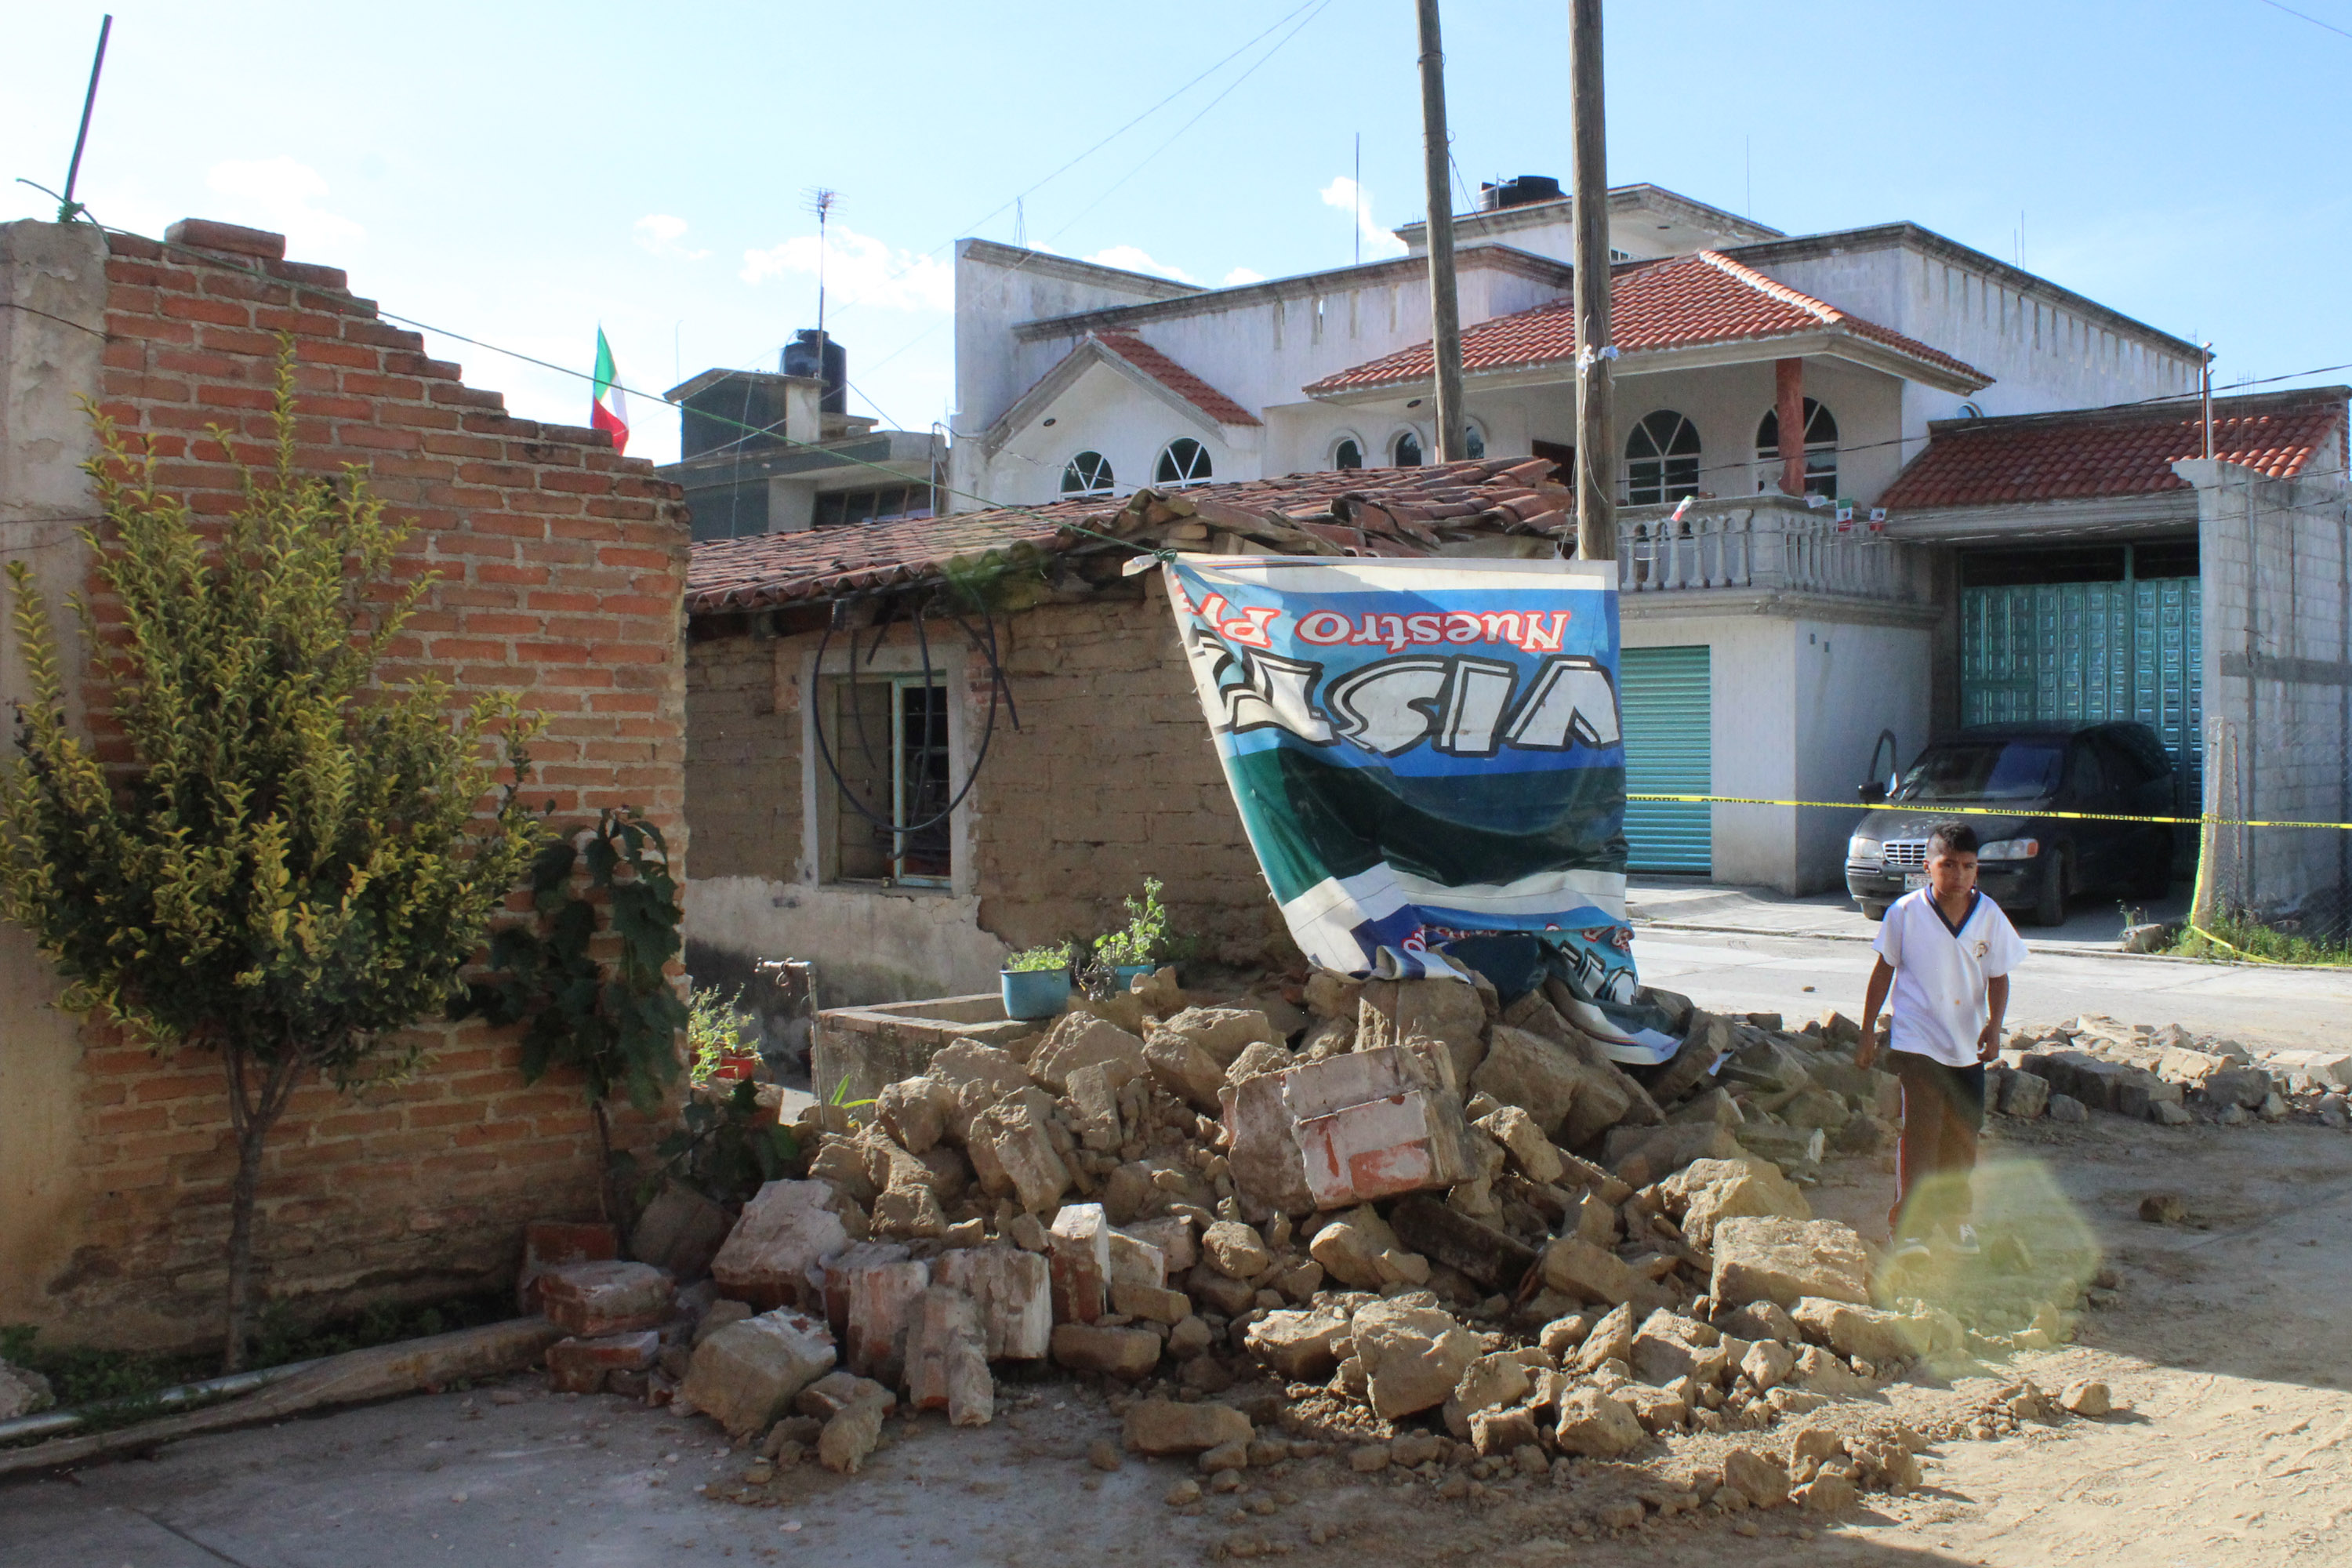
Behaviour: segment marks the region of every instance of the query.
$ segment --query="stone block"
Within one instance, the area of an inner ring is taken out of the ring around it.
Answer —
[[[1368,1204],[1321,1227],[1307,1247],[1311,1258],[1341,1285],[1360,1289],[1379,1289],[1394,1282],[1423,1283],[1427,1280],[1428,1261],[1404,1247],[1389,1224]]]
[[[585,1394],[599,1392],[609,1371],[638,1371],[653,1365],[661,1350],[659,1332],[652,1329],[592,1339],[568,1338],[550,1346],[546,1354],[551,1386],[557,1392]]]
[[[1612,1162],[1618,1177],[1638,1189],[1664,1179],[1696,1161],[1739,1160],[1745,1151],[1736,1132],[1747,1132],[1748,1128],[1735,1130],[1711,1121],[1696,1123],[1671,1123],[1653,1129],[1626,1128],[1612,1135],[1612,1142],[1619,1142],[1617,1155]]]
[[[737,1322],[712,1335],[695,1350],[679,1394],[719,1423],[731,1436],[740,1438],[759,1434],[787,1411],[797,1394],[835,1365],[837,1348],[829,1329],[820,1318],[793,1310],[776,1310]]]
[[[705,1279],[736,1223],[725,1208],[704,1194],[674,1179],[667,1182],[639,1217],[630,1235],[630,1252],[636,1259],[664,1269],[684,1284]]]
[[[855,1474],[879,1442],[884,1411],[877,1405],[862,1404],[846,1408],[828,1420],[820,1434],[817,1447],[818,1458],[825,1468],[838,1474]]]
[[[1015,1095],[1002,1099],[972,1118],[965,1144],[982,1191],[991,1197],[1013,1196],[1026,1212],[1041,1215],[1054,1208],[1071,1184],[1070,1173],[1055,1149],[1049,1132],[1047,1111],[1025,1097]]]
[[[1201,1251],[1210,1264],[1221,1273],[1236,1279],[1254,1279],[1266,1271],[1273,1260],[1262,1237],[1251,1226],[1236,1221],[1220,1221],[1211,1224],[1202,1235]]]
[[[1121,1227],[1125,1234],[1159,1251],[1164,1259],[1163,1281],[1191,1269],[1199,1259],[1198,1234],[1190,1215],[1173,1215],[1133,1222]]]
[[[875,1381],[844,1371],[835,1371],[813,1381],[794,1397],[793,1407],[801,1417],[824,1422],[849,1408],[870,1404],[887,1415],[896,1409],[898,1398],[893,1390]]]
[[[924,1075],[944,1083],[955,1096],[945,1134],[958,1143],[967,1142],[971,1121],[998,1100],[1029,1087],[1030,1079],[1020,1061],[1004,1050],[969,1040],[957,1040],[938,1050],[925,1068]]]
[[[1529,1113],[1517,1105],[1505,1105],[1479,1120],[1478,1125],[1507,1150],[1511,1159],[1528,1179],[1545,1185],[1558,1181],[1563,1171],[1559,1152],[1549,1141]]]
[[[1109,1304],[1114,1312],[1129,1318],[1173,1326],[1192,1313],[1192,1300],[1183,1292],[1115,1278],[1109,1288]]]
[[[1357,1038],[1365,1047],[1408,1046],[1419,1041],[1445,1051],[1454,1085],[1466,1085],[1485,1056],[1488,1017],[1479,991],[1457,980],[1430,979],[1365,982],[1360,989],[1357,1019]]]
[[[1634,1413],[1629,1406],[1591,1384],[1573,1386],[1561,1398],[1554,1442],[1562,1454],[1584,1458],[1616,1458],[1639,1447],[1647,1440],[1647,1434]]]
[[[1163,1019],[1153,1031],[1183,1038],[1217,1065],[1220,1075],[1254,1042],[1281,1047],[1286,1043],[1264,1013],[1254,1009],[1205,1006],[1186,1007]]]
[[[1389,1421],[1441,1405],[1452,1394],[1465,1369],[1479,1352],[1479,1341],[1447,1313],[1434,1308],[1411,1307],[1385,1300],[1361,1307],[1349,1322],[1355,1354],[1364,1366],[1370,1405],[1377,1415]]]
[[[1251,1422],[1242,1411],[1216,1402],[1181,1403],[1155,1398],[1130,1405],[1123,1420],[1123,1441],[1128,1451],[1154,1457],[1199,1454],[1236,1443],[1248,1444],[1255,1432]]]
[[[1164,1289],[1169,1274],[1166,1256],[1160,1248],[1140,1239],[1124,1228],[1114,1228],[1109,1235],[1110,1281],[1114,1284],[1124,1282]]]
[[[1183,1288],[1191,1297],[1209,1309],[1228,1317],[1235,1317],[1250,1310],[1255,1301],[1256,1289],[1248,1281],[1236,1280],[1215,1270],[1204,1259],[1184,1277]]]
[[[1808,1336],[1845,1357],[1860,1357],[1883,1368],[1928,1352],[1933,1331],[1929,1322],[1892,1311],[1844,1301],[1809,1297],[1801,1299],[1790,1309],[1791,1318]]]
[[[960,1289],[933,1286],[917,1296],[906,1341],[905,1369],[909,1402],[915,1410],[946,1410],[953,1426],[983,1426],[993,1416],[993,1390],[978,1312],[971,1298]]]
[[[1159,1361],[1162,1343],[1158,1336],[1149,1331],[1067,1322],[1055,1325],[1051,1337],[1051,1356],[1055,1363],[1073,1371],[1099,1373],[1132,1382],[1149,1375]]]
[[[809,1268],[845,1248],[851,1240],[832,1188],[821,1181],[768,1182],[745,1205],[734,1228],[710,1264],[712,1277],[722,1293],[764,1310],[803,1302]]]
[[[1443,1097],[1416,1089],[1297,1121],[1295,1132],[1312,1198],[1318,1208],[1341,1207],[1417,1191],[1451,1186],[1470,1175],[1458,1116]]]
[[[1679,1222],[1685,1239],[1695,1247],[1708,1248],[1720,1222],[1733,1217],[1778,1216],[1809,1221],[1812,1214],[1803,1193],[1771,1162],[1744,1153],[1734,1159],[1703,1159],[1693,1162],[1657,1185],[1658,1208]]]
[[[1465,1368],[1450,1397],[1465,1415],[1518,1405],[1527,1398],[1532,1384],[1529,1366],[1520,1352],[1506,1352],[1478,1356]]]
[[[1070,1075],[1078,1068],[1101,1063],[1114,1068],[1115,1087],[1150,1072],[1142,1040],[1104,1019],[1081,1012],[1069,1012],[1061,1016],[1028,1060],[1029,1076],[1058,1095],[1067,1089]]]
[[[1334,1343],[1349,1334],[1349,1319],[1343,1312],[1327,1307],[1309,1310],[1277,1310],[1262,1316],[1244,1331],[1244,1347],[1250,1354],[1289,1381],[1318,1383],[1328,1377],[1339,1363]]]
[[[934,1281],[962,1291],[973,1300],[982,1328],[984,1352],[990,1360],[1041,1360],[1048,1353],[1053,1320],[1048,1258],[1004,1244],[946,1252],[931,1264]]]
[[[921,1155],[946,1136],[957,1108],[956,1089],[942,1079],[928,1076],[902,1079],[885,1088],[877,1098],[875,1111],[877,1121],[897,1143],[911,1154]]]
[[[850,1306],[850,1280],[869,1267],[903,1261],[910,1258],[910,1248],[904,1243],[867,1241],[854,1244],[825,1262],[813,1277],[814,1282],[809,1293],[812,1310],[821,1301],[825,1316],[838,1343],[847,1343]]]
[[[655,1327],[668,1316],[677,1289],[673,1279],[647,1264],[613,1260],[566,1264],[544,1271],[536,1282],[543,1314],[574,1338],[593,1339]]]
[[[1065,1205],[1056,1214],[1048,1236],[1054,1314],[1056,1322],[1092,1323],[1105,1312],[1110,1279],[1110,1237],[1112,1229],[1100,1204]]]
[[[1578,1300],[1615,1305],[1628,1302],[1633,1295],[1635,1278],[1631,1269],[1612,1253],[1576,1237],[1560,1237],[1548,1244],[1538,1261],[1544,1282],[1549,1289]]]
[[[1781,1506],[1789,1500],[1789,1471],[1779,1456],[1738,1446],[1726,1452],[1723,1464],[1725,1484],[1746,1500],[1749,1506],[1767,1510]]]
[[[1869,1301],[1869,1258],[1861,1238],[1851,1227],[1831,1221],[1802,1221],[1773,1216],[1741,1216],[1719,1222],[1714,1235],[1711,1295],[1727,1307],[1766,1300],[1788,1309],[1808,1295],[1857,1303]]]
[[[2048,1081],[2037,1075],[2021,1070],[2011,1073],[2005,1080],[1998,1109],[2003,1114],[2020,1120],[2032,1120],[2042,1116],[2049,1107],[2051,1089]]]

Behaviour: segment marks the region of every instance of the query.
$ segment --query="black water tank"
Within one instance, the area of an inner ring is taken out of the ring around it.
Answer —
[[[820,406],[823,413],[845,414],[845,351],[838,341],[827,334],[823,344],[823,389]],[[801,329],[782,352],[782,365],[783,374],[797,376],[818,376],[819,334],[815,329]]]
[[[1557,178],[1546,176],[1522,175],[1500,184],[1481,184],[1481,207],[1488,211],[1564,199],[1564,192]]]

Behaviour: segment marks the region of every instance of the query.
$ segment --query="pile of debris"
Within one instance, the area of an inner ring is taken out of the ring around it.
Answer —
[[[2194,1035],[2179,1026],[2126,1025],[2101,1016],[2084,1016],[2071,1025],[2013,1033],[1988,1087],[1988,1100],[2011,1117],[2080,1122],[2095,1109],[2170,1126],[2202,1121],[2230,1126],[2305,1118],[2339,1130],[2352,1126],[2347,1091],[2352,1089],[2352,1053],[2295,1049],[2273,1054],[2261,1062],[2232,1039]]]
[[[1879,1411],[1877,1426],[1780,1445],[1738,1439],[1884,1385],[1922,1357],[1953,1361],[2015,1347],[1920,1300],[1873,1305],[1874,1255],[1850,1226],[1813,1218],[1804,1191],[1829,1150],[1874,1152],[1893,1139],[1897,1080],[1855,1064],[1856,1026],[1833,1013],[1792,1031],[1776,1016],[1716,1016],[1653,992],[1685,1037],[1671,1061],[1629,1072],[1567,1020],[1568,998],[1538,989],[1505,1005],[1491,987],[1451,981],[1358,982],[1327,973],[1245,1005],[1203,1005],[1164,971],[1004,1046],[956,1040],[858,1115],[820,1105],[803,1122],[807,1179],[767,1184],[709,1259],[709,1280],[679,1297],[664,1269],[602,1259],[540,1267],[527,1288],[572,1336],[547,1358],[560,1388],[618,1387],[710,1416],[761,1457],[730,1498],[773,1502],[781,1470],[806,1459],[854,1472],[900,1402],[972,1426],[993,1418],[999,1371],[1048,1363],[1118,1388],[1131,1451],[1194,1456],[1213,1492],[1254,1465],[1318,1456],[1424,1478],[1449,1497],[1496,1477],[1548,1475],[1559,1484],[1677,1434],[1721,1436],[1712,1468],[1673,1497],[1689,1505],[1844,1507],[1858,1487],[1912,1485],[1919,1439]]]

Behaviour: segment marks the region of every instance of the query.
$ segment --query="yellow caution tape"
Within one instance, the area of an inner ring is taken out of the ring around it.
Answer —
[[[1892,810],[1941,816],[2025,817],[2166,825],[2296,828],[2321,828],[2352,831],[2352,822],[2253,819],[2196,816],[2127,815],[2043,810],[2028,805],[2015,808],[1948,805],[1928,803],[1843,801],[1837,802],[1710,795],[1627,792],[1626,800],[1691,804],[1733,804],[1786,807],[1808,807],[1855,811]]]

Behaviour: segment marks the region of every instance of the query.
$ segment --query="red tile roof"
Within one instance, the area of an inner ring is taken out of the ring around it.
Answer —
[[[1221,425],[1260,426],[1260,418],[1130,331],[1108,331],[1088,334],[1109,351],[1198,408]]]
[[[1570,492],[1545,479],[1553,465],[1545,458],[1491,458],[1427,468],[1328,471],[1161,492],[1144,489],[1127,498],[1080,498],[1028,508],[999,508],[950,515],[700,542],[692,547],[686,602],[690,614],[727,614],[922,584],[985,556],[1157,547],[1168,527],[1197,521],[1288,553],[1429,555],[1451,539],[1501,534],[1544,535],[1572,525]]]
[[[1715,251],[1702,250],[1685,257],[1615,269],[1612,280],[1612,330],[1619,348],[1629,354],[1709,343],[1759,340],[1832,330],[1852,333],[1984,385],[1991,379],[1962,361],[1900,333],[1834,308]],[[1469,326],[1463,333],[1464,370],[1468,374],[1572,363],[1577,351],[1572,300],[1564,299]],[[1432,347],[1425,342],[1324,378],[1304,389],[1311,395],[1426,383],[1432,375]]]
[[[2170,468],[2172,461],[2203,455],[2202,414],[2192,399],[2148,407],[1937,422],[1930,426],[1930,445],[1904,469],[1879,501],[1891,511],[2151,494],[2189,487]],[[2340,387],[2214,399],[2215,455],[2273,478],[2294,478],[2321,453],[2331,450],[2340,464],[2344,449],[2347,388]]]

